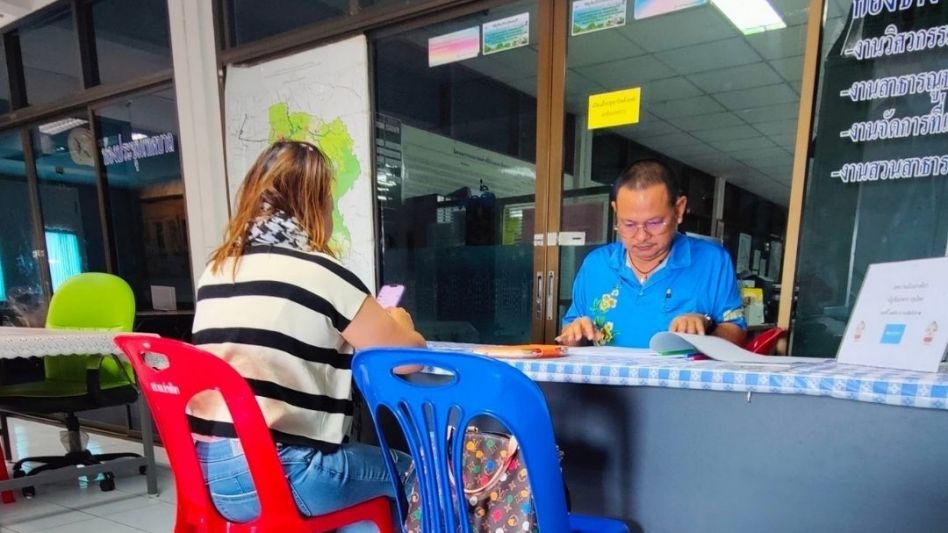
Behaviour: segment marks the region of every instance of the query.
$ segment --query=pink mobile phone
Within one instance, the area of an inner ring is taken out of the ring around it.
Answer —
[[[403,285],[393,284],[391,285],[383,285],[378,292],[377,300],[381,306],[381,307],[386,308],[396,307],[399,303],[404,292],[405,288]]]

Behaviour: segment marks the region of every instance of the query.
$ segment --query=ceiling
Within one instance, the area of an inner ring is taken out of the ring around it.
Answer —
[[[56,0],[0,0],[0,27],[5,26],[55,1]]]
[[[161,18],[147,11],[140,17],[130,17],[129,13],[136,10],[132,4],[109,5],[104,9],[93,10],[99,71],[103,83],[125,80],[147,72],[155,72],[169,68],[169,56],[167,39],[167,29],[162,27]],[[26,81],[27,96],[31,103],[42,104],[69,97],[80,88],[78,43],[67,5],[59,8],[51,8],[48,17],[20,29],[20,44]],[[0,13],[4,13],[8,5],[47,5],[51,0],[0,0]],[[140,5],[137,10],[152,9],[162,4],[149,3],[143,9]]]
[[[568,38],[566,106],[569,113],[584,117],[589,95],[634,87],[642,87],[641,115],[639,124],[609,130],[712,175],[720,177],[784,206],[789,200],[809,0],[769,0],[788,27],[745,36],[712,4],[641,20],[629,20],[625,26]],[[531,11],[531,46],[464,61],[465,65],[531,95],[535,95],[537,58],[535,10],[531,3],[493,9],[485,20],[494,20],[520,12]],[[851,1],[829,0],[827,16],[827,39],[836,39]],[[438,33],[445,33],[445,25],[437,26]]]

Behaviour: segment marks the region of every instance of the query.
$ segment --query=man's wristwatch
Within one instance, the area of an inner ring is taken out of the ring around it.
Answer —
[[[705,323],[705,328],[704,333],[707,335],[711,334],[715,330],[717,326],[717,322],[714,320],[712,316],[708,314],[704,314],[703,316]]]

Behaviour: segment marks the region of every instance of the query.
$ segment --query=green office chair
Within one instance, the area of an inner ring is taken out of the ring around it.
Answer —
[[[77,412],[104,407],[126,405],[134,402],[138,396],[131,367],[126,363],[120,364],[111,355],[77,355],[44,358],[45,380],[0,387],[0,429],[8,455],[10,451],[6,412],[37,414],[66,413],[65,423],[69,436],[69,452],[62,456],[27,457],[16,462],[13,469],[14,478],[74,465],[92,465],[119,458],[140,456],[132,453],[93,454],[82,447]],[[103,273],[83,273],[67,279],[55,293],[50,303],[46,324],[46,328],[128,332],[132,330],[135,312],[134,294],[126,282],[117,276]],[[114,490],[114,475],[106,472],[98,484],[103,491]],[[23,488],[24,495],[30,497],[36,493],[33,487]],[[22,467],[27,463],[38,465],[26,472]]]

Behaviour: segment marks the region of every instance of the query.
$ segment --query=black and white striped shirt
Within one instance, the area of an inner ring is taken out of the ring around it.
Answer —
[[[207,268],[199,281],[192,343],[228,361],[247,379],[256,396],[275,441],[279,443],[312,447],[331,452],[342,442],[349,429],[353,410],[351,395],[351,361],[353,350],[341,334],[359,310],[369,292],[362,282],[341,264],[327,255],[296,250],[281,246],[251,246],[240,259],[236,277],[232,277],[233,259],[227,260],[217,274]],[[235,437],[229,414],[216,393],[201,393],[191,403],[191,419],[193,432],[211,436]]]

